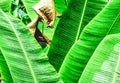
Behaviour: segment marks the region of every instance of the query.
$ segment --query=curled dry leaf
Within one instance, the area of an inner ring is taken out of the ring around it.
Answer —
[[[39,27],[36,27],[35,34],[36,35],[34,35],[38,42],[43,42],[49,44],[51,43],[51,40],[48,39],[38,28]]]
[[[42,20],[43,19],[46,23],[48,26],[49,27],[51,27],[52,28],[54,24],[56,15],[58,17],[62,16],[60,15],[62,14],[57,13],[55,9],[54,1],[52,0],[39,0],[41,1],[34,6],[33,7],[33,8],[35,11],[39,16],[32,21],[32,22],[27,25],[27,26],[33,35],[34,35],[38,42],[44,42],[48,44],[52,43],[51,42],[51,40],[50,40],[45,36],[44,36],[42,32],[39,31],[39,29],[37,29],[37,26],[38,22]]]
[[[49,27],[53,27],[55,20],[55,19],[56,16],[60,17],[61,15],[60,14],[56,12],[54,2],[53,0],[39,0],[41,1],[34,6],[33,7],[33,8],[36,12],[46,23]]]
[[[35,33],[37,23],[39,19],[39,17],[35,18],[32,22],[30,22],[27,26],[32,34],[34,35]]]
[[[38,42],[43,42],[49,44],[51,43],[51,40],[50,40],[45,36],[43,34],[38,28],[38,24],[39,20],[42,20],[38,17],[36,18],[31,22],[27,25],[27,26],[32,34],[33,34]]]

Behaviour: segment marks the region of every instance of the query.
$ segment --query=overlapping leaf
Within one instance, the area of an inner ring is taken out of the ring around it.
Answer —
[[[66,0],[54,0],[55,6],[56,9],[58,13],[62,14],[67,7],[67,4],[70,2]]]
[[[11,8],[11,0],[0,0],[0,8],[4,10],[2,11],[9,12],[10,12]]]
[[[0,50],[0,72],[2,76],[1,78],[4,82],[5,83],[13,83],[13,81],[11,77],[10,70],[9,72],[8,65],[6,63],[5,59],[2,54]]]
[[[33,20],[37,17],[37,15],[33,9],[32,7],[40,1],[41,0],[22,0],[23,3],[25,7],[30,18]]]
[[[68,51],[75,41],[79,38],[79,34],[81,33],[83,27],[102,9],[106,3],[106,0],[98,0],[100,1],[96,0],[69,0],[69,3],[67,9],[63,14],[56,28],[55,34],[54,34],[51,46],[50,47],[48,54],[50,61],[50,63],[54,66],[57,71],[58,71]]]
[[[120,34],[113,34],[115,35],[111,35],[104,38],[104,39],[99,45],[92,56],[85,69],[79,81],[79,83],[88,83],[86,82],[95,83],[119,83],[120,81],[120,74],[119,76],[120,70],[119,71],[120,67]]]
[[[8,66],[8,70],[10,70],[11,77],[14,83],[20,83],[18,82],[25,83],[45,83],[49,82],[53,83],[55,82],[62,83],[62,82],[59,78],[59,77],[53,67],[49,64],[47,56],[44,54],[41,48],[32,35],[22,22],[16,19],[10,15],[5,13],[0,9],[0,44],[0,48],[3,55]],[[4,67],[3,65],[2,67]]]
[[[104,37],[109,34],[119,33],[120,31],[120,4],[119,0],[114,0],[110,3],[108,3],[104,9],[90,22],[89,23],[83,30],[80,36],[80,39],[76,42],[75,43],[70,50],[65,58],[65,59],[60,70],[60,74],[63,79],[65,83],[73,83],[78,82],[79,79],[89,59],[92,55],[97,46]],[[76,78],[73,78],[74,77]]]

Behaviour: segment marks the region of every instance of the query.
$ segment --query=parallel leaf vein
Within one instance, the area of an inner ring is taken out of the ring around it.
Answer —
[[[25,56],[25,58],[27,62],[30,69],[30,71],[33,77],[34,83],[38,83],[37,80],[36,76],[34,72],[31,64],[26,52],[24,47],[23,46],[23,45],[17,33],[17,31],[16,31],[14,26],[6,14],[2,11],[1,11],[3,15],[4,15],[8,22],[9,24],[10,22],[10,25],[14,32],[17,38],[21,48]]]

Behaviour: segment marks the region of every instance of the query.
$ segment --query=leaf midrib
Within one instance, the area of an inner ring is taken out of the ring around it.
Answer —
[[[119,55],[115,69],[114,75],[113,76],[112,83],[115,83],[117,78],[117,72],[119,71],[120,61],[120,53]]]
[[[77,41],[79,38],[80,34],[81,30],[80,32],[81,28],[83,19],[85,12],[86,7],[87,5],[87,1],[89,0],[85,0],[84,7],[83,8],[81,17],[80,22],[78,28],[76,39],[75,41]]]
[[[34,82],[34,83],[38,83],[37,80],[36,76],[33,70],[32,66],[28,57],[27,58],[27,54],[24,47],[23,46],[21,41],[20,40],[19,36],[17,34],[16,30],[13,28],[15,28],[10,20],[5,13],[1,10],[2,14],[3,14],[10,25],[14,32],[17,38],[19,43],[24,55],[25,55],[25,58],[27,62],[30,69],[30,74],[31,72]]]
[[[109,29],[106,35],[108,35],[112,28],[116,22],[116,21],[119,17],[120,15],[120,11],[119,13],[114,20]],[[102,11],[104,11],[106,7],[111,3],[109,1],[106,6],[98,13],[99,14],[95,16],[85,27],[89,25],[96,17],[102,13]],[[80,32],[79,34],[80,30],[82,24],[83,16],[80,21],[80,23],[78,33],[76,39],[77,37],[76,42],[79,38]],[[86,0],[86,2],[87,2],[87,1]],[[85,7],[86,7],[86,6],[85,5]],[[84,10],[85,10],[85,9],[84,8]],[[84,13],[85,13],[85,12],[84,11]],[[84,14],[83,15],[84,17]]]
[[[108,35],[113,27],[114,25],[117,21],[120,15],[120,11],[118,14],[111,25],[106,35]]]

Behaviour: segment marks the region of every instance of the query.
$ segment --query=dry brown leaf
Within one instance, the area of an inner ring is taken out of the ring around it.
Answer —
[[[53,0],[39,0],[41,1],[34,6],[33,7],[33,8],[40,17],[46,22],[49,27],[53,27],[55,20],[56,14],[58,16],[62,16],[60,14],[56,13],[54,2]]]

